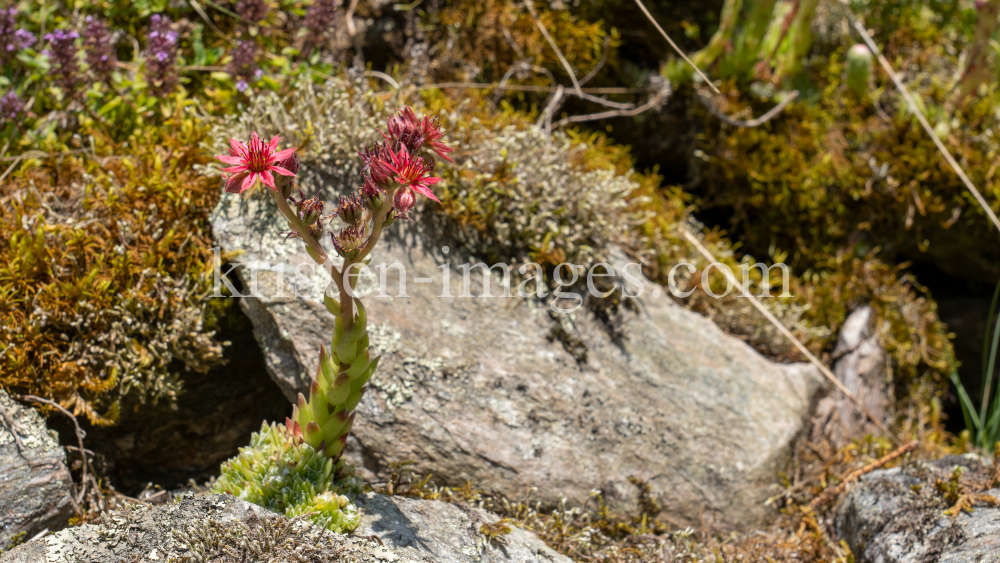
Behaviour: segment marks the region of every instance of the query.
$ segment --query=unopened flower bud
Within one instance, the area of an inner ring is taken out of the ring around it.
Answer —
[[[358,198],[351,196],[340,196],[339,204],[333,216],[338,216],[348,225],[354,225],[364,219],[364,205]]]
[[[392,172],[386,164],[389,160],[389,151],[384,143],[377,143],[371,147],[366,147],[357,153],[363,162],[365,176],[370,178],[379,186],[384,188],[391,183],[391,176]]]
[[[342,230],[339,234],[335,236],[331,232],[331,239],[338,253],[347,259],[350,259],[356,256],[366,241],[365,232],[365,228],[363,224],[356,224],[348,227]]]
[[[287,199],[291,195],[293,180],[293,176],[274,175],[274,178],[277,191]],[[274,164],[277,166],[283,168],[294,174],[298,172],[300,165],[298,154],[293,152],[290,156]]]
[[[397,211],[399,215],[404,215],[415,205],[415,197],[412,190],[406,186],[402,186],[396,193],[394,197],[394,209]]]
[[[361,199],[365,207],[373,212],[379,210],[382,206],[386,197],[386,192],[375,183],[371,178],[366,176],[364,179],[364,185],[361,189]]]
[[[322,213],[324,205],[322,201],[316,198],[313,198],[299,203],[299,216],[303,223],[307,225],[312,225],[318,220]]]

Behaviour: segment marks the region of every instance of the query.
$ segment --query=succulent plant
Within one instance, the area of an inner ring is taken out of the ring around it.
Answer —
[[[313,523],[338,533],[350,532],[358,526],[360,517],[347,495],[361,493],[360,479],[355,476],[351,467],[335,461],[310,445],[297,439],[282,425],[264,423],[259,433],[253,435],[250,445],[240,449],[239,455],[223,464],[221,475],[212,488],[214,492],[230,494],[290,518],[308,514]]]

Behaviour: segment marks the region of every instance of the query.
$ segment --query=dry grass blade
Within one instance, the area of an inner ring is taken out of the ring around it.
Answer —
[[[676,44],[656,21],[641,0],[635,0],[638,5],[647,18],[648,18],[676,52],[693,68],[710,88],[717,94],[721,95],[721,93],[711,80],[698,68]]]
[[[569,75],[574,87],[575,92],[578,96],[583,97],[580,83],[577,78],[573,69],[549,33],[540,20],[532,4],[531,0],[525,0],[524,4],[543,36],[554,51],[560,62]]]
[[[747,297],[750,302],[780,333],[791,341],[794,346],[814,364],[827,379],[862,411],[868,419],[872,421],[884,434],[888,436],[898,445],[902,445],[900,439],[892,432],[857,399],[829,369],[826,365],[813,355],[803,343],[797,338],[767,309],[751,294],[747,292]],[[679,232],[711,263],[718,262],[715,258],[692,234],[682,227]],[[743,293],[743,285],[727,270],[723,270],[736,289],[738,293]]]

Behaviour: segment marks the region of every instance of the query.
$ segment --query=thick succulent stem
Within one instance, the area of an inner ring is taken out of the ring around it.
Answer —
[[[792,77],[802,69],[802,61],[812,45],[811,25],[819,0],[799,0],[796,4],[797,8],[788,28],[787,41],[787,47],[778,59],[774,76],[775,80]]]
[[[734,32],[736,28],[743,0],[725,0],[720,17],[720,25],[706,47],[694,54],[691,58],[699,67],[705,67],[711,65],[723,54],[727,45],[731,43]]]
[[[301,435],[303,441],[335,461],[341,457],[355,417],[354,411],[366,391],[368,382],[378,365],[379,357],[370,358],[366,311],[359,300],[352,297],[356,278],[353,267],[364,262],[380,238],[388,215],[393,207],[393,197],[397,188],[389,190],[381,206],[372,217],[371,232],[364,246],[353,256],[346,258],[341,271],[334,266],[319,241],[313,236],[309,225],[302,221],[281,193],[272,189],[272,194],[289,225],[304,242],[312,259],[327,269],[340,290],[340,303],[328,296],[323,297],[329,310],[335,315],[335,330],[329,351],[321,346],[319,367],[311,383],[308,399],[300,393],[291,421],[293,434]],[[354,303],[357,302],[358,314],[354,314]]]
[[[752,0],[752,6],[744,28],[738,37],[731,57],[733,70],[738,75],[752,74],[758,60],[767,56],[767,52],[762,52],[762,43],[772,17],[776,0]]]
[[[973,41],[967,55],[967,63],[960,80],[953,103],[956,107],[969,96],[975,93],[983,82],[989,75],[989,69],[987,57],[990,51],[989,44],[990,38],[996,28],[1000,11],[1000,0],[977,0],[975,4],[977,12],[977,24]]]

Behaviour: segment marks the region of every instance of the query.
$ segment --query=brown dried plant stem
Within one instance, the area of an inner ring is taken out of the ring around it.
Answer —
[[[982,195],[974,185],[956,160],[934,131],[927,119],[912,97],[909,91],[883,55],[865,28],[845,4],[846,15],[868,47],[876,56],[882,68],[889,76],[929,137],[934,143],[939,151],[984,211],[1000,234],[1000,220]]]
[[[531,0],[525,0],[524,3],[531,17],[542,34],[557,56],[558,59],[569,75],[574,87],[575,92],[578,96],[583,97],[583,93],[581,89],[581,85],[577,78],[573,69],[552,37],[541,22],[534,8]]]
[[[86,451],[83,440],[86,434],[80,426],[75,416],[68,410],[56,402],[51,400],[31,395],[11,395],[12,398],[24,402],[34,402],[48,405],[56,409],[71,419],[74,425],[80,453],[83,460],[82,467],[81,488],[76,498],[73,500],[78,512],[82,514],[81,506],[86,494],[88,482],[88,462],[86,458]]]
[[[768,310],[749,292],[746,295],[752,305],[770,322],[812,363],[819,369],[822,374],[863,412],[884,434],[888,436],[898,445],[902,444],[901,440],[892,432],[857,399],[829,369],[826,365],[813,355],[803,343],[797,338]],[[682,226],[679,231],[699,252],[706,259],[711,263],[718,262],[715,258],[702,243]],[[723,270],[737,291],[742,294],[744,289],[741,283],[727,270]]]
[[[863,467],[848,474],[838,486],[826,489],[818,496],[811,501],[808,506],[808,511],[814,511],[825,504],[839,497],[844,491],[848,485],[865,475],[880,468],[906,454],[915,450],[919,446],[919,441],[911,441],[879,459]]]
[[[745,121],[738,120],[730,117],[723,113],[702,96],[698,96],[699,101],[716,117],[722,121],[733,126],[743,128],[752,128],[757,127],[766,123],[778,115],[793,101],[798,97],[799,92],[796,89],[787,95],[780,103],[764,114],[757,118]]]

